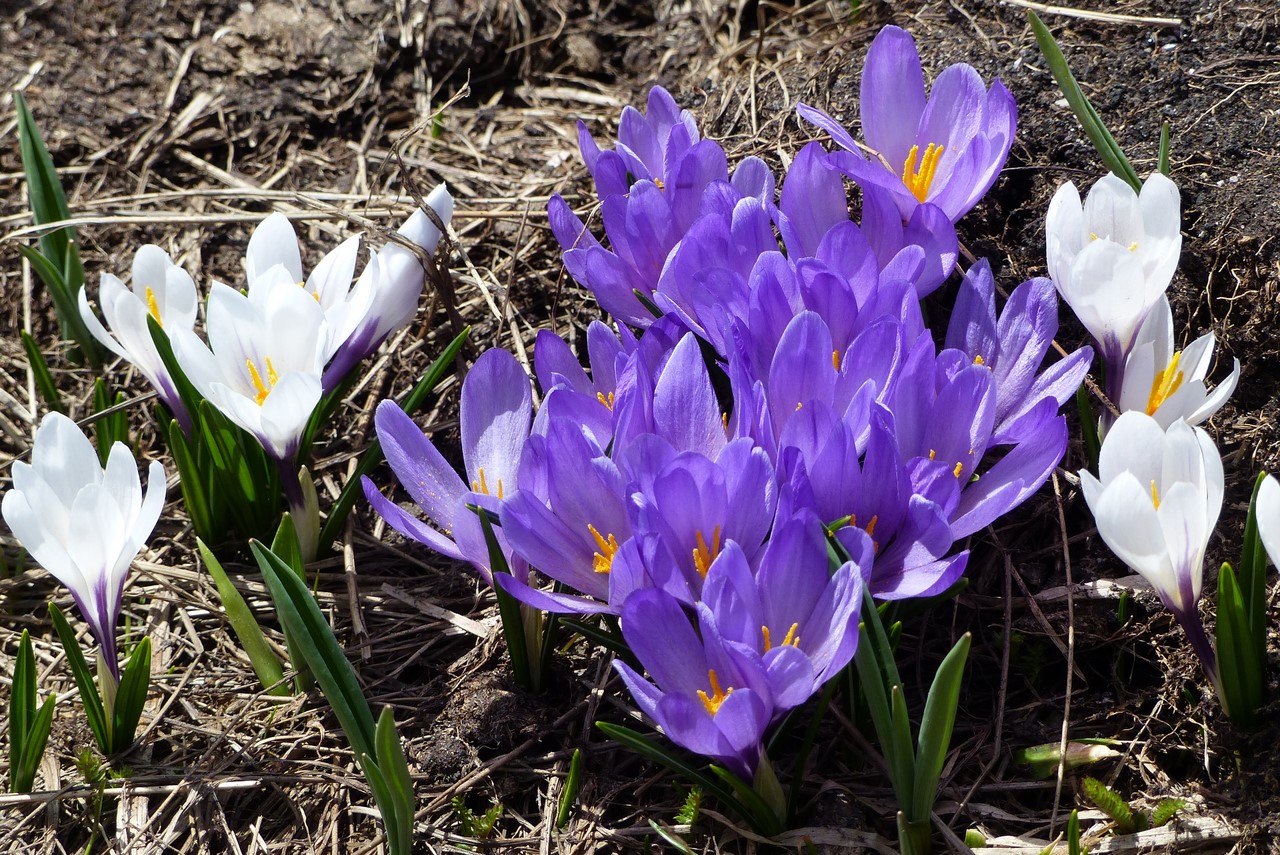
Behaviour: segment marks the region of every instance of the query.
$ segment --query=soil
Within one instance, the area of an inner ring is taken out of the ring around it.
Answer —
[[[589,211],[591,184],[576,154],[576,120],[607,138],[625,104],[640,103],[652,83],[665,85],[734,160],[755,153],[780,170],[810,137],[793,110],[803,100],[855,126],[857,83],[868,43],[882,24],[895,23],[914,33],[929,77],[956,61],[1002,79],[1019,103],[1019,135],[1001,182],[958,227],[967,254],[989,258],[1003,288],[1044,272],[1044,210],[1061,181],[1090,185],[1103,169],[1045,67],[1019,2],[601,2],[597,0],[298,0],[286,2],[54,0],[6,6],[0,25],[0,84],[24,92],[63,176],[89,276],[127,272],[135,247],[161,244],[200,282],[236,282],[252,221],[273,209],[307,212],[304,264],[357,228],[376,241],[408,211],[411,197],[447,180],[457,201],[451,287],[429,296],[419,319],[344,405],[341,434],[323,437],[316,472],[331,493],[371,438],[372,405],[412,386],[461,321],[473,325],[472,345],[526,349],[542,327],[578,342],[597,308],[564,272],[544,214],[552,192]],[[1238,731],[1224,718],[1179,629],[1150,593],[1137,592],[1122,621],[1117,597],[1035,599],[1045,589],[1128,575],[1098,541],[1073,479],[1083,457],[1073,446],[1059,476],[1028,504],[973,540],[967,591],[931,611],[905,614],[900,666],[913,691],[926,683],[951,641],[969,631],[975,640],[937,813],[957,832],[1051,840],[1072,807],[1089,808],[1079,782],[1090,773],[1142,805],[1175,796],[1214,828],[1176,849],[1262,851],[1280,846],[1280,724],[1271,707],[1256,733]],[[491,595],[461,568],[401,540],[360,507],[348,536],[352,555],[317,565],[318,593],[376,708],[392,706],[417,780],[421,851],[634,851],[663,846],[648,821],[672,825],[687,792],[675,776],[607,741],[591,724],[606,719],[640,729],[604,654],[581,643],[558,658],[550,692],[531,696],[512,683]],[[380,835],[367,786],[319,696],[269,702],[229,630],[179,502],[172,501],[129,586],[127,617],[151,630],[158,654],[143,747],[125,762],[142,794],[93,798],[79,754],[91,744],[46,617],[45,601],[71,599],[6,540],[0,673],[9,674],[21,628],[36,637],[43,691],[61,692],[43,783],[56,799],[0,802],[0,844],[15,852],[126,851],[149,852],[373,852]],[[1171,297],[1184,340],[1214,331],[1221,377],[1231,356],[1243,365],[1237,393],[1210,425],[1227,464],[1227,501],[1208,566],[1235,559],[1253,475],[1280,466],[1280,301],[1280,133],[1280,9],[1275,3],[1076,1],[1074,9],[1105,13],[1102,20],[1043,13],[1093,104],[1142,174],[1154,168],[1161,122],[1170,124],[1172,176],[1182,190],[1184,246]],[[18,331],[31,331],[77,417],[88,415],[92,378],[63,354],[49,297],[22,269],[15,244],[30,241],[11,97],[0,98],[0,251],[0,457],[26,453],[38,410]],[[804,825],[894,835],[892,792],[845,723],[828,716],[805,784]],[[1016,749],[1060,740],[1065,719],[1070,737],[1112,739],[1118,757],[1040,782],[1012,760]],[[758,847],[708,800],[696,824],[678,831],[694,851],[750,852]],[[425,422],[456,457],[456,381],[449,381]],[[586,758],[578,803],[561,829],[554,820],[573,749]],[[475,814],[503,805],[487,842],[466,839],[459,803]],[[230,567],[270,627],[269,606],[256,570]],[[155,450],[146,402],[129,409],[140,451]],[[1070,350],[1088,338],[1065,308],[1058,341]],[[955,294],[954,281],[929,301],[942,317]],[[466,632],[439,619],[440,610],[478,622]],[[1267,654],[1278,665],[1280,634],[1273,630]],[[146,384],[133,377],[124,388],[141,400]]]

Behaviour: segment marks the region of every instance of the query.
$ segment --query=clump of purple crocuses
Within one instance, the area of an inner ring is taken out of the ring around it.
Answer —
[[[512,355],[490,350],[462,385],[462,447],[466,476],[457,474],[409,418],[386,402],[378,411],[377,430],[395,474],[436,527],[405,512],[365,483],[370,500],[391,525],[439,552],[471,563],[485,579],[529,606],[556,613],[612,615],[635,660],[614,663],[640,710],[676,743],[750,780],[759,772],[765,740],[784,715],[816,695],[855,655],[864,592],[883,601],[935,595],[955,586],[969,555],[958,543],[1022,503],[1044,483],[1065,452],[1068,431],[1060,409],[1082,380],[1093,355],[1087,347],[1043,367],[1057,327],[1057,294],[1048,279],[1023,282],[997,312],[995,279],[985,260],[965,272],[946,328],[927,326],[919,301],[949,279],[959,258],[954,223],[991,189],[1009,152],[1017,119],[1012,98],[998,81],[988,88],[969,66],[948,67],[927,94],[913,41],[890,26],[872,44],[862,85],[862,146],[835,119],[804,105],[799,115],[831,134],[834,149],[812,142],[798,153],[780,182],[758,158],[743,159],[731,171],[726,154],[661,87],[650,91],[646,113],[626,107],[613,148],[603,147],[580,125],[579,144],[599,197],[603,236],[594,235],[563,198],[552,197],[548,214],[567,269],[613,319],[591,322],[582,355],[552,333],[539,334],[532,359],[542,405],[533,413],[529,379]],[[470,505],[491,514],[510,573],[497,573]],[[844,178],[861,187],[861,212],[851,217]]]

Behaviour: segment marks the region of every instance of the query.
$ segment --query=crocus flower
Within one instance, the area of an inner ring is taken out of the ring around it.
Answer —
[[[846,129],[825,113],[803,104],[797,109],[801,116],[827,131],[842,151],[831,153],[830,162],[860,184],[880,187],[892,194],[903,220],[909,219],[917,206],[926,202],[937,206],[954,222],[975,206],[993,185],[1007,157],[1016,130],[1016,105],[1008,90],[996,79],[988,90],[975,69],[962,63],[949,66],[938,76],[927,96],[915,40],[901,28],[886,26],[874,39],[866,57],[859,102],[863,136],[872,156],[867,156]]]
[[[196,292],[194,282],[186,271],[172,262],[168,254],[158,246],[145,245],[135,253],[130,284],[128,288],[114,275],[107,273],[101,275],[98,299],[106,323],[105,327],[90,307],[86,287],[81,287],[78,297],[81,316],[90,332],[109,350],[134,365],[153,387],[185,432],[190,432],[191,420],[178,393],[176,384],[163,364],[150,334],[147,318],[152,317],[168,332],[192,329],[196,316]]]
[[[1159,173],[1150,174],[1140,194],[1112,173],[1095,183],[1083,205],[1075,185],[1069,181],[1057,190],[1046,217],[1046,251],[1049,274],[1061,295],[1101,348],[1107,372],[1107,386],[1113,400],[1119,397],[1126,358],[1133,345],[1138,328],[1172,281],[1181,247],[1179,193],[1173,182]]]
[[[417,426],[393,401],[383,401],[376,410],[375,427],[387,461],[398,480],[437,528],[432,528],[380,494],[368,476],[363,478],[364,493],[372,506],[395,530],[448,557],[471,563],[487,584],[493,584],[489,553],[479,516],[466,505],[480,506],[494,519],[500,518],[503,500],[518,489],[517,476],[522,451],[529,436],[532,413],[532,386],[520,363],[507,351],[492,348],[478,359],[463,383],[460,417],[463,462],[467,479],[466,483]],[[512,555],[500,528],[494,528],[512,571],[522,577],[527,574],[527,566]]]
[[[326,340],[323,307],[302,288],[259,288],[246,295],[215,281],[209,296],[206,321],[208,346],[190,330],[177,330],[171,337],[178,362],[195,387],[230,420],[256,437],[273,460],[291,465],[308,422],[321,397],[321,376]]]
[[[1035,426],[1024,421],[1030,412],[1047,412],[1036,407],[1043,400],[1053,400],[1059,408],[1074,394],[1087,372],[1093,356],[1091,347],[1082,347],[1043,371],[1039,370],[1058,330],[1057,298],[1051,281],[1041,278],[1026,281],[1014,289],[997,321],[995,305],[995,283],[987,259],[980,259],[964,276],[947,332],[946,346],[965,355],[965,362],[985,366],[992,372],[997,392],[996,417],[991,444],[1015,443]],[[1057,408],[1052,408],[1048,417],[1057,417]]]
[[[611,195],[626,195],[632,180],[650,180],[663,187],[686,152],[701,139],[691,112],[680,108],[671,95],[663,87],[655,86],[648,93],[647,115],[630,106],[625,107],[621,115],[616,149],[602,151],[582,121],[578,122],[578,136],[581,155],[596,184],[597,192],[602,199]]]
[[[1140,328],[1126,363],[1118,406],[1121,412],[1137,410],[1153,417],[1166,429],[1179,418],[1195,426],[1209,418],[1224,405],[1236,387],[1240,371],[1239,359],[1234,359],[1232,373],[1210,393],[1204,382],[1213,360],[1215,338],[1212,332],[1205,334],[1180,351],[1175,349],[1172,312],[1166,295],[1162,294]]]
[[[653,680],[649,681],[620,659],[613,663],[641,711],[657,723],[674,743],[701,755],[720,762],[739,776],[750,781],[760,760],[762,739],[776,712],[770,682],[762,658],[753,650],[746,650],[721,635],[711,610],[703,603],[697,607],[698,631],[691,624],[679,600],[664,591],[650,587],[632,594],[622,612],[622,631],[627,644]]]
[[[282,285],[300,286],[322,306],[328,329],[324,358],[323,387],[329,392],[363,359],[412,319],[424,282],[422,265],[411,251],[391,241],[373,255],[357,280],[352,284],[361,236],[351,237],[325,256],[304,281],[298,241],[292,226],[285,215],[277,213],[268,216],[254,231],[246,251],[246,270],[250,291]],[[423,210],[416,210],[396,233],[430,253],[434,251],[442,234]],[[454,202],[444,185],[439,185],[425,200],[445,225],[451,220]]]
[[[1145,578],[1182,625],[1216,688],[1218,680],[1215,654],[1198,615],[1197,604],[1201,591],[1205,551],[1221,510],[1224,482],[1222,460],[1207,432],[1177,420],[1167,430],[1144,412],[1133,411],[1122,414],[1107,433],[1099,455],[1099,477],[1081,471],[1082,489],[1103,540],[1124,563]]]
[[[114,443],[104,469],[91,443],[72,420],[55,412],[44,416],[34,438],[30,464],[15,460],[12,469],[13,488],[5,494],[0,509],[7,524],[32,557],[70,590],[93,635],[112,674],[119,680],[119,666],[115,635],[126,575],[131,564],[154,528],[165,500],[165,472],[159,460],[149,463],[147,487],[144,494],[134,458],[123,443]]]

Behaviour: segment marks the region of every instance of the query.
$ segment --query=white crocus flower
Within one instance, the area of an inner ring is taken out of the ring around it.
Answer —
[[[1155,419],[1140,411],[1122,413],[1105,437],[1100,453],[1098,479],[1086,471],[1080,473],[1083,492],[1103,541],[1125,564],[1145,578],[1183,626],[1212,681],[1217,685],[1216,659],[1196,609],[1202,586],[1203,563],[1208,541],[1216,525],[1223,498],[1224,475],[1220,455],[1206,432],[1177,420],[1165,431]]]
[[[147,488],[144,495],[135,461],[125,444],[113,444],[104,470],[91,443],[72,420],[56,412],[45,415],[35,435],[30,464],[15,460],[11,471],[13,488],[4,495],[0,511],[13,533],[34,559],[70,590],[101,649],[104,660],[118,681],[119,671],[115,634],[127,572],[158,521],[165,499],[165,472],[159,460],[149,463]]]
[[[1197,425],[1209,418],[1224,405],[1236,387],[1240,371],[1240,362],[1235,358],[1232,373],[1211,392],[1206,388],[1205,379],[1213,361],[1215,338],[1212,332],[1199,337],[1182,351],[1175,350],[1172,312],[1166,295],[1162,295],[1143,323],[1126,362],[1118,405],[1121,412],[1140,411],[1154,417],[1164,430],[1181,418],[1191,425]]]
[[[204,397],[233,422],[255,436],[274,460],[290,464],[306,426],[321,396],[320,378],[327,335],[323,311],[319,303],[300,287],[259,289],[247,296],[216,281],[208,297],[206,325],[209,346],[188,330],[173,336],[175,354],[187,376]]]
[[[126,287],[120,279],[109,273],[101,274],[98,301],[106,321],[106,327],[91,309],[86,288],[82,286],[78,295],[81,316],[92,335],[112,352],[134,365],[153,387],[185,430],[190,432],[191,422],[177,391],[177,387],[159,356],[148,327],[147,316],[153,317],[169,334],[178,329],[190,330],[195,322],[197,298],[193,280],[182,268],[174,264],[167,253],[158,246],[144,245],[134,255],[130,287]]]
[[[1051,202],[1046,219],[1046,254],[1049,273],[1059,292],[1102,349],[1112,393],[1118,390],[1124,363],[1140,324],[1170,283],[1178,262],[1181,247],[1179,191],[1170,179],[1155,172],[1146,180],[1140,194],[1112,173],[1097,182],[1082,205],[1078,190],[1071,181],[1059,188]]]
[[[1273,565],[1280,567],[1280,482],[1272,475],[1268,475],[1259,488],[1255,506],[1258,534]]]
[[[246,252],[246,269],[250,293],[283,285],[300,285],[322,306],[329,329],[329,340],[324,356],[324,388],[331,391],[352,368],[395,332],[407,325],[414,315],[424,284],[423,267],[412,251],[391,241],[373,255],[357,280],[353,281],[361,236],[351,237],[325,256],[304,281],[298,241],[292,226],[284,214],[271,214],[255,229]],[[427,252],[434,252],[442,233],[422,210],[416,210],[397,233]],[[451,220],[454,201],[443,184],[428,195],[426,201],[445,225]]]

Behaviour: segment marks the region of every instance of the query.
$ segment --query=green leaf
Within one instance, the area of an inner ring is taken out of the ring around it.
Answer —
[[[174,353],[168,335],[154,316],[148,314],[146,320],[150,336],[165,369],[173,382],[183,406],[192,419],[198,418],[199,405],[203,398],[186,376]]]
[[[379,802],[388,839],[388,847],[391,855],[411,855],[415,801],[413,784],[390,706],[384,707],[375,727],[375,738],[377,746],[377,767],[385,781],[389,802]],[[388,819],[388,809],[393,816]]]
[[[124,752],[132,746],[150,683],[151,659],[151,639],[144,636],[135,646],[123,670],[116,694],[113,715],[112,737],[113,743],[111,754]]]
[[[168,445],[179,474],[179,482],[186,510],[200,539],[219,543],[225,538],[226,531],[222,516],[214,511],[209,494],[209,487],[199,466],[196,453],[191,449],[177,419],[169,421],[168,432]]]
[[[49,603],[50,616],[56,632],[63,647],[67,661],[80,694],[90,728],[96,739],[103,754],[111,755],[108,726],[102,700],[100,696],[92,673],[79,646],[74,632],[70,627],[61,611],[54,603]]]
[[[1257,496],[1268,474],[1264,470],[1256,479],[1251,497],[1246,522],[1238,580],[1240,584],[1242,600],[1252,638],[1261,659],[1265,660],[1266,624],[1266,579],[1268,558],[1259,533],[1257,514]]]
[[[1117,829],[1121,834],[1133,833],[1136,829],[1136,822],[1132,811],[1128,804],[1113,790],[1097,779],[1090,777],[1086,777],[1081,785],[1087,798],[1100,810],[1108,816],[1116,823]]]
[[[23,347],[33,374],[36,387],[43,399],[51,410],[65,415],[67,411],[61,395],[54,382],[47,361],[32,337],[26,330],[21,330],[20,335]]]
[[[918,772],[916,755],[912,745],[912,736],[906,703],[901,686],[889,686],[891,718],[891,748],[885,749],[885,756],[892,785],[900,807],[904,812],[908,812],[908,820],[919,819],[910,815],[915,803],[914,789]]]
[[[1257,647],[1252,636],[1243,596],[1231,566],[1224,563],[1218,577],[1218,611],[1215,632],[1222,700],[1228,715],[1240,726],[1251,727],[1255,724],[1256,714],[1262,705],[1266,681],[1266,660],[1259,659]]]
[[[1170,123],[1166,119],[1162,124],[1160,134],[1158,156],[1158,171],[1163,175],[1168,177],[1171,171],[1170,166]]]
[[[12,680],[9,713],[10,750],[12,755],[16,756],[21,754],[24,742],[29,731],[36,712],[37,699],[36,688],[36,669],[33,649],[28,631],[24,629],[21,634]],[[11,788],[14,769],[11,766]]]
[[[95,415],[94,426],[98,453],[101,464],[105,467],[112,447],[117,441],[128,446],[129,427],[127,414],[122,408],[111,413],[112,408],[121,406],[126,399],[123,393],[117,393],[113,400],[104,378],[100,377],[95,379],[93,399],[94,403],[93,411]]]
[[[222,565],[203,541],[197,537],[198,550],[215,583],[222,605],[230,623],[264,689],[273,696],[287,696],[290,692],[284,680],[282,664],[279,658],[269,646],[258,622],[244,598],[231,582]]]
[[[1080,855],[1081,851],[1080,842],[1080,831],[1078,810],[1073,809],[1068,820],[1066,835],[1066,840],[1068,848],[1068,855]]]
[[[79,315],[76,294],[85,281],[83,266],[80,260],[74,228],[64,226],[39,237],[40,253],[58,275],[56,285],[41,275],[55,302],[63,337],[78,344],[87,359],[95,366],[101,362],[101,347],[91,336]],[[21,92],[15,92],[14,97],[17,114],[20,152],[27,184],[33,220],[38,225],[68,220],[70,215],[63,190],[51,157]]]
[[[1100,442],[1096,420],[1087,392],[1083,384],[1076,389],[1075,398],[1080,421],[1082,438],[1086,459],[1087,470],[1096,477],[1100,450]]]
[[[916,757],[913,813],[908,816],[913,821],[927,820],[931,814],[943,766],[949,747],[957,709],[964,668],[971,643],[971,637],[967,632],[949,652],[940,665],[928,694],[920,726]]]
[[[664,826],[653,819],[649,819],[648,822],[650,827],[671,847],[682,855],[695,855],[694,851],[689,847],[688,843],[681,838],[675,831]]]
[[[1069,68],[1063,55],[1053,36],[1034,11],[1028,10],[1028,17],[1041,51],[1058,85],[1106,167],[1129,184],[1137,192],[1141,190],[1142,183],[1135,170],[1081,89]]]
[[[695,785],[691,787],[680,809],[675,816],[675,822],[679,824],[693,825],[697,822],[700,812],[702,792],[701,788]]]
[[[270,547],[272,552],[286,564],[291,567],[297,576],[305,582],[306,578],[305,566],[302,557],[298,536],[290,513],[286,512],[282,517]]]
[[[534,673],[524,621],[525,616],[520,603],[496,581],[498,574],[509,574],[507,563],[487,512],[475,506],[473,509],[478,515],[489,553],[490,569],[496,580],[493,586],[514,677],[518,684],[535,692],[540,690],[540,675]]]
[[[770,805],[756,790],[727,769],[713,763],[708,769],[724,782],[730,785],[738,802],[745,810],[743,816],[757,833],[767,836],[775,836],[785,830],[782,819]]]
[[[1157,828],[1164,826],[1174,818],[1178,812],[1185,808],[1186,802],[1181,799],[1162,799],[1153,812],[1150,819],[1150,827]]]
[[[562,829],[568,822],[579,791],[583,764],[581,750],[575,747],[571,760],[564,787],[559,800],[555,826],[557,830]]]
[[[35,775],[45,750],[51,728],[55,706],[55,698],[50,696],[35,714],[31,720],[20,751],[14,748],[11,753],[11,792],[30,792],[33,786]]]
[[[321,531],[318,543],[321,548],[327,550],[338,537],[357,497],[362,495],[361,478],[371,472],[383,457],[380,444],[376,439],[365,452],[352,476],[344,485],[337,500],[332,507]],[[429,395],[444,377],[466,341],[470,331],[469,325],[460,332],[431,365],[419,382],[401,404],[402,410],[411,415],[421,407]]]
[[[377,756],[374,720],[353,668],[306,585],[287,564],[256,540],[251,540],[250,545],[272,596],[282,625],[297,638],[309,642],[299,645],[302,656],[332,708],[357,755]]]

